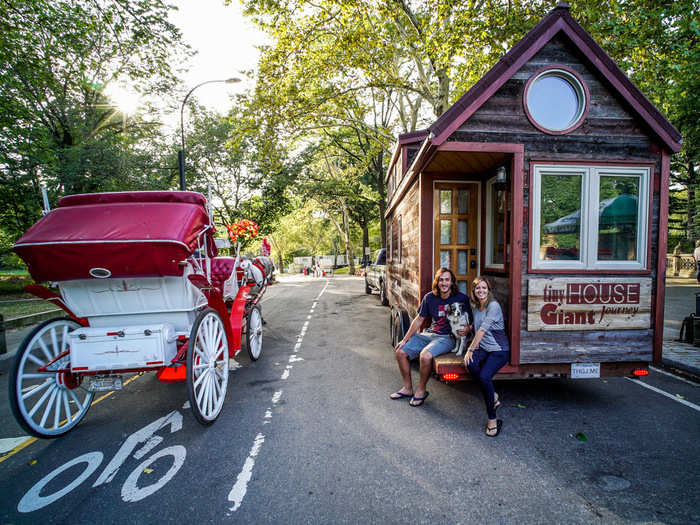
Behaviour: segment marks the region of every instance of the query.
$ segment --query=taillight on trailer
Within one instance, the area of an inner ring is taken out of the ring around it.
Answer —
[[[444,373],[446,374],[442,374],[442,380],[447,381],[453,381],[459,379],[459,374],[457,373]]]
[[[649,373],[648,369],[637,369],[633,370],[633,375],[637,377],[647,376],[650,374]]]

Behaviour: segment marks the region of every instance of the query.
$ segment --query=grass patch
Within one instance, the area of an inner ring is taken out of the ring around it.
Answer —
[[[346,265],[345,267],[338,268],[332,271],[336,275],[348,275],[349,273],[349,269]]]
[[[27,301],[27,300],[34,297],[27,295],[22,297],[4,296],[0,297],[0,313],[6,320],[12,318],[37,313],[45,312],[51,310],[58,310],[55,306],[47,301],[39,299]]]
[[[17,317],[25,315],[43,312],[56,309],[56,306],[44,300],[39,299],[23,291],[23,286],[35,283],[26,272],[9,273],[7,270],[0,273],[0,314],[6,319]]]

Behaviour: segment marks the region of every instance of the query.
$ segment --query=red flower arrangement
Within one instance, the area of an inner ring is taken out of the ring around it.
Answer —
[[[259,227],[254,221],[247,219],[243,219],[235,223],[227,225],[229,236],[232,242],[245,241],[251,240],[257,236]]]

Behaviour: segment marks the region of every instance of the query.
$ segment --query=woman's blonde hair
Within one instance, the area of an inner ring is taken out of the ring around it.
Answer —
[[[473,307],[480,308],[480,303],[478,299],[475,295],[475,288],[477,284],[483,281],[487,285],[488,293],[485,306],[488,306],[489,303],[495,299],[493,295],[492,288],[490,281],[485,277],[481,276],[477,276],[472,282],[470,293],[470,298]]]
[[[445,267],[441,267],[436,271],[432,285],[432,291],[435,296],[440,296],[440,291],[438,285],[439,279],[442,274],[446,272],[450,274],[451,278],[451,282],[450,295],[455,295],[459,290],[456,282],[456,278],[454,274],[450,269]]]

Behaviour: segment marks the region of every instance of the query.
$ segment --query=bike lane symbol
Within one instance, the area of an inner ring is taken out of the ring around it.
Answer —
[[[17,507],[19,512],[26,513],[36,511],[58,500],[79,486],[98,469],[104,457],[103,452],[95,451],[81,455],[53,470],[38,482],[22,497]],[[181,445],[173,445],[154,453],[134,469],[128,476],[122,487],[121,494],[123,502],[135,502],[143,499],[156,492],[172,479],[182,466],[186,456],[186,448]],[[97,479],[93,485],[95,487],[111,482],[130,455],[139,461],[162,442],[165,438],[155,433],[164,428],[170,427],[170,434],[182,429],[183,418],[179,411],[174,411],[129,436]],[[137,486],[140,476],[146,468],[158,459],[169,455],[173,457],[173,463],[166,473],[153,483],[142,487]],[[66,470],[81,463],[87,463],[82,473],[66,486],[47,495],[40,492],[53,480]],[[135,449],[142,444],[141,449]]]

